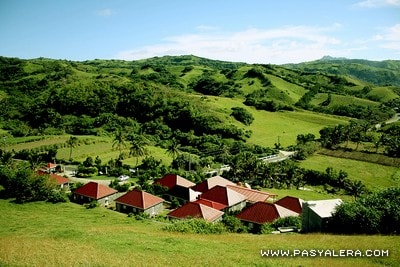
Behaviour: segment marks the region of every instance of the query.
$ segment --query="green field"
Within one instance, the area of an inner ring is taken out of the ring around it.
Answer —
[[[232,234],[211,235],[179,234],[162,231],[163,222],[137,221],[117,212],[103,208],[88,209],[73,203],[51,204],[39,202],[20,205],[14,204],[7,200],[0,200],[1,219],[0,224],[0,266],[281,266],[397,266],[400,262],[400,238],[396,236],[356,236],[317,234],[292,234],[270,235]],[[260,249],[304,250],[319,249],[339,250],[348,249],[364,251],[368,249],[389,250],[389,257],[260,257]]]
[[[229,115],[232,107],[242,107],[252,113],[254,120],[250,126],[245,126],[239,122],[235,122],[233,118],[228,118],[233,122],[247,130],[251,130],[252,134],[248,141],[248,142],[265,146],[272,147],[278,142],[278,138],[283,147],[295,144],[297,135],[300,134],[312,133],[318,136],[320,131],[323,127],[335,125],[346,122],[343,117],[334,116],[304,111],[298,111],[290,112],[286,111],[278,112],[269,112],[261,110],[257,110],[253,107],[249,107],[243,104],[243,100],[237,99],[218,97],[209,97],[208,100],[209,105],[222,111]]]
[[[300,166],[307,169],[312,169],[320,171],[325,171],[329,167],[333,167],[336,171],[343,170],[348,173],[348,178],[355,180],[360,180],[371,190],[378,188],[384,188],[400,184],[400,179],[396,179],[395,176],[399,169],[395,167],[382,165],[373,163],[349,159],[340,158],[316,154],[301,162]]]

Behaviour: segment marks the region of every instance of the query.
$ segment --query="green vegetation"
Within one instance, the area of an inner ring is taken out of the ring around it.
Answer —
[[[397,61],[373,62],[366,61],[328,60],[285,66],[223,62],[191,56],[166,57],[135,61],[97,60],[79,62],[39,58],[30,60],[0,57],[0,133],[3,137],[0,149],[0,183],[1,195],[26,204],[18,205],[0,200],[2,215],[8,220],[0,220],[0,265],[95,265],[125,265],[127,259],[134,259],[137,265],[170,265],[172,258],[175,265],[284,265],[365,266],[396,265],[399,261],[399,239],[391,236],[273,235],[248,235],[246,227],[229,215],[219,224],[208,224],[202,221],[192,220],[171,224],[165,220],[154,222],[144,217],[129,218],[110,210],[96,208],[88,209],[69,203],[50,204],[29,202],[45,200],[52,202],[66,201],[65,194],[47,183],[49,177],[36,175],[36,171],[47,161],[76,166],[78,177],[112,180],[111,186],[122,192],[128,190],[131,185],[157,195],[162,195],[166,189],[151,183],[171,171],[197,183],[206,179],[206,171],[213,171],[226,164],[231,168],[221,175],[235,182],[249,183],[253,187],[282,196],[291,195],[308,200],[340,197],[349,203],[343,209],[341,225],[345,228],[366,215],[357,205],[369,204],[380,197],[375,191],[399,185],[400,124],[390,120],[400,106],[399,65]],[[391,258],[289,258],[276,260],[259,256],[260,250],[274,244],[273,248],[312,249],[370,249],[371,238],[378,249],[391,249]],[[375,211],[371,227],[362,233],[398,233],[398,229],[388,229],[385,217],[397,221],[396,198],[391,198],[388,209]],[[259,158],[278,154],[279,150],[294,151],[294,159],[265,164]],[[268,233],[279,225],[298,224],[288,219],[265,226],[262,232]],[[129,182],[123,185],[114,179],[122,174],[130,176]],[[21,169],[15,162],[26,165]]]

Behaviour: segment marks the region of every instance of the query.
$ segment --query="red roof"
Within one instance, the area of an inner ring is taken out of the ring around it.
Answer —
[[[207,179],[200,183],[195,185],[192,189],[196,191],[203,192],[205,192],[217,185],[224,186],[231,185],[235,185],[234,183],[220,176],[214,176],[212,177]]]
[[[285,196],[285,197],[275,202],[275,204],[277,204],[288,209],[298,213],[300,214],[302,211],[302,202],[304,201],[298,198],[289,196]]]
[[[146,192],[135,189],[118,198],[114,201],[125,205],[126,205],[142,209],[144,210],[163,202],[164,201],[162,198],[158,197]]]
[[[225,205],[229,207],[233,206],[240,202],[245,201],[245,197],[241,194],[236,192],[233,190],[229,188],[217,185],[218,186],[216,186],[200,195],[200,199],[205,199],[220,203]]]
[[[70,179],[66,178],[56,174],[50,174],[50,179],[55,180],[58,185],[66,184],[70,182]]]
[[[245,187],[234,185],[227,185],[227,187],[245,196],[248,201],[253,203],[261,201],[265,201],[272,196],[276,196],[276,194],[272,194],[265,192],[260,191],[258,190],[250,189]]]
[[[108,196],[117,193],[117,190],[113,189],[101,184],[94,182],[90,182],[75,190],[74,193],[80,195],[92,198],[97,200]]]
[[[154,182],[154,183],[159,184],[166,187],[170,190],[172,188],[177,185],[189,188],[195,185],[196,184],[178,175],[174,174],[167,174],[160,179]]]
[[[246,208],[235,216],[241,220],[255,223],[260,224],[271,222],[278,218],[286,217],[291,216],[298,216],[299,214],[289,210],[285,208],[278,205],[265,202],[258,202]]]
[[[224,213],[224,212],[215,209],[205,205],[198,203],[193,202],[189,202],[184,205],[172,211],[167,215],[173,218],[175,218],[182,219],[190,217],[195,218],[201,218],[210,222],[212,222],[221,217]]]
[[[199,199],[193,202],[196,203],[197,203],[205,205],[213,208],[218,210],[222,210],[228,206],[225,205],[220,203],[205,199]]]
[[[47,163],[46,167],[50,169],[53,168],[55,168],[57,165],[53,163]]]

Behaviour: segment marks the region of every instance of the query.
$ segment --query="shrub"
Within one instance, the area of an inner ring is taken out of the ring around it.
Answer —
[[[94,200],[95,201],[93,201],[89,203],[84,205],[87,209],[92,209],[98,207],[99,207],[99,203],[98,202]]]
[[[202,219],[185,219],[187,220],[183,220],[175,221],[169,225],[164,227],[163,230],[169,231],[172,232],[189,233],[204,234],[221,234],[226,232],[226,229],[222,223],[211,223],[206,221]]]
[[[228,231],[231,232],[236,233],[240,233],[247,232],[248,230],[246,226],[237,218],[233,216],[228,215],[224,215],[223,218],[222,222],[225,226]]]
[[[266,223],[262,225],[260,231],[261,234],[270,234],[274,231],[276,230],[270,223]]]
[[[246,109],[239,107],[235,107],[231,108],[232,111],[231,116],[232,116],[237,120],[241,122],[246,125],[250,125],[253,122],[254,118],[251,113],[246,110]]]
[[[273,222],[271,226],[277,229],[280,227],[296,227],[297,229],[301,229],[301,217],[299,216],[288,216],[290,217],[279,218],[274,221]]]

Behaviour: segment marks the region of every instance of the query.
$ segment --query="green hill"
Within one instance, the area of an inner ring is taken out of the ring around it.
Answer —
[[[383,121],[393,115],[392,106],[385,106],[386,102],[398,98],[400,91],[398,87],[371,84],[359,77],[340,72],[333,74],[328,69],[341,69],[349,64],[347,60],[320,61],[288,66],[269,65],[219,61],[189,55],[158,57],[135,61],[109,60],[72,61],[41,58],[28,60],[0,57],[0,129],[15,137],[59,134],[111,136],[117,129],[124,129],[129,132],[148,134],[154,146],[165,147],[171,138],[175,138],[189,146],[197,146],[201,151],[205,148],[197,141],[185,141],[190,133],[200,139],[204,136],[213,136],[212,146],[218,146],[218,138],[232,145],[233,140],[272,147],[280,135],[284,145],[294,144],[297,134],[308,132],[316,134],[323,127],[346,121],[351,117],[358,118],[363,117],[366,111]],[[356,61],[360,70],[379,70],[396,73],[397,61],[380,63]],[[253,116],[254,120],[251,125],[245,125],[232,117],[230,109],[235,107],[242,107]],[[379,71],[374,76],[379,74],[383,80],[391,76]]]
[[[322,72],[337,75],[349,76],[374,85],[391,85],[400,86],[400,61],[396,60],[374,61],[358,59],[335,58],[327,56],[319,60],[297,64],[285,64],[286,67],[300,70],[308,72]]]

